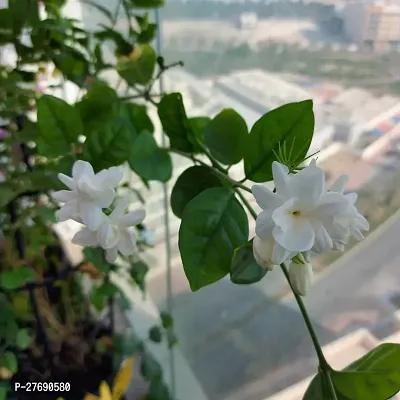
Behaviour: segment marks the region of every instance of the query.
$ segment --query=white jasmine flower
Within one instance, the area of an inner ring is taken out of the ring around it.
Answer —
[[[297,254],[295,252],[291,252],[287,250],[278,244],[271,235],[268,239],[263,240],[257,236],[254,237],[253,242],[253,254],[256,261],[260,266],[267,269],[272,270],[275,266],[288,261]]]
[[[129,201],[125,198],[119,202],[115,208],[109,216],[103,215],[102,221],[97,231],[90,230],[89,228],[85,228],[76,234],[72,240],[73,243],[85,246],[100,246],[106,250],[106,256],[109,262],[113,262],[117,259],[118,251],[125,256],[135,253],[137,239],[135,233],[127,229],[144,221],[146,213],[144,209],[139,209],[125,214]]]
[[[298,259],[294,259],[289,267],[289,274],[290,282],[297,294],[302,295],[300,296],[305,296],[312,284],[313,278],[313,272],[312,265],[308,262],[302,262]]]
[[[70,219],[83,223],[94,232],[100,225],[103,218],[102,208],[106,208],[110,206],[114,199],[115,193],[114,189],[123,177],[123,173],[120,168],[114,167],[107,169],[95,174],[90,163],[79,160],[74,163],[71,177],[64,174],[59,174],[58,177],[70,190],[64,190],[58,191],[53,194],[54,199],[65,203],[58,212],[58,218],[60,222]]]
[[[348,203],[342,194],[326,192],[324,172],[312,163],[294,175],[290,175],[287,167],[275,161],[272,166],[276,193],[272,192],[264,186],[257,184],[252,186],[252,192],[258,204],[263,210],[256,219],[256,235],[264,240],[269,238],[271,234],[277,243],[288,251],[297,253],[308,251],[315,247],[321,250],[330,250],[333,246],[333,242],[327,230],[333,222],[334,215],[344,211]]]
[[[331,236],[334,242],[334,247],[338,250],[343,250],[345,245],[349,242],[350,237],[354,237],[358,241],[362,240],[364,237],[361,231],[369,231],[369,223],[358,211],[355,205],[357,198],[357,193],[348,193],[344,195],[348,202],[346,209],[341,213],[335,215],[334,222],[331,228]],[[331,188],[331,192],[343,193],[348,179],[348,175],[341,175],[334,183]]]

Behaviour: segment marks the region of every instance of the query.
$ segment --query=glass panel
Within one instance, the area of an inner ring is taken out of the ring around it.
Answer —
[[[313,98],[316,119],[315,138],[309,152],[322,151],[317,155],[330,183],[342,173],[350,173],[349,190],[359,192],[359,207],[367,213],[373,229],[399,208],[393,190],[387,194],[385,206],[372,189],[377,181],[389,191],[389,181],[398,176],[399,164],[394,165],[385,150],[390,149],[398,157],[397,147],[391,145],[399,134],[400,92],[397,69],[400,64],[400,57],[393,37],[384,42],[375,22],[366,31],[362,22],[367,22],[368,5],[360,2],[343,7],[331,2],[265,1],[169,0],[162,12],[162,53],[167,63],[182,60],[185,67],[169,70],[164,79],[166,92],[182,92],[189,116],[213,116],[224,108],[233,108],[244,117],[249,127],[265,112],[286,103]],[[261,282],[250,286],[236,286],[226,278],[193,294],[190,290],[181,264],[177,243],[179,220],[171,216],[173,302],[175,322],[181,350],[210,399],[227,400],[300,400],[318,365],[305,326],[279,269],[268,273]],[[398,292],[400,278],[396,253],[389,242],[372,238],[369,246],[359,248],[332,264],[341,254],[333,253],[313,259],[317,279],[306,300],[315,326],[330,362],[337,368],[342,368],[400,329],[398,306],[387,302],[388,292]],[[148,285],[152,298],[161,309],[166,305],[165,273],[161,268],[151,276]],[[189,163],[177,157],[174,180]],[[240,164],[231,169],[232,175],[242,178],[243,170]],[[399,228],[396,223],[381,234],[388,238]],[[378,144],[383,136],[389,141]]]

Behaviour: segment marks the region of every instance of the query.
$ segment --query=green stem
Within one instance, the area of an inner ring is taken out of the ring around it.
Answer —
[[[211,154],[205,146],[199,141],[197,141],[197,143],[201,148],[204,153],[210,160],[213,166],[219,171],[225,174],[226,176],[226,172],[225,170],[220,164]]]
[[[241,189],[251,193],[251,189],[230,177],[222,167],[218,164],[219,168],[215,165],[211,159],[210,159],[213,164],[213,165],[216,169],[213,170],[214,173],[220,176],[231,183],[233,187],[241,188]],[[185,152],[171,148],[168,148],[167,150],[174,153],[178,154],[186,158],[190,159],[194,162],[198,162],[200,164],[209,168],[212,168],[208,164],[203,161],[193,157],[193,156]]]
[[[321,345],[320,345],[315,331],[313,327],[303,301],[300,295],[296,291],[292,285],[290,279],[288,270],[285,264],[282,262],[281,267],[283,272],[291,288],[304,320],[307,328],[311,337],[319,362],[321,370],[325,372],[329,372],[330,367],[326,360],[322,351]]]
[[[257,217],[257,214],[253,208],[242,193],[241,194],[240,190],[236,190],[236,192],[245,206],[251,214],[254,219],[258,218]]]

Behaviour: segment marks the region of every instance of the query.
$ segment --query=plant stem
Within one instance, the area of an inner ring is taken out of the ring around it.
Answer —
[[[218,166],[221,168],[217,168],[213,162],[213,165],[216,169],[213,170],[214,173],[220,176],[224,179],[228,181],[235,187],[241,188],[241,189],[251,193],[251,189],[230,177],[222,167],[218,164]],[[178,150],[170,148],[167,148],[168,151],[178,154],[202,165],[207,167],[208,168],[212,168],[208,164],[203,161],[193,157],[193,156],[185,152]]]
[[[320,367],[322,371],[326,372],[330,370],[330,367],[326,360],[322,351],[321,345],[320,345],[315,331],[313,327],[310,319],[301,296],[297,294],[291,283],[288,270],[285,264],[282,262],[281,267],[283,272],[291,288],[304,320],[307,328],[311,337],[319,362]]]
[[[245,206],[251,214],[254,219],[258,218],[257,217],[257,214],[253,208],[242,193],[241,194],[240,190],[236,190],[236,192],[242,201]]]

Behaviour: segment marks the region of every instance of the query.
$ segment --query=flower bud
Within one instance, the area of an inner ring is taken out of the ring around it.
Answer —
[[[297,260],[291,263],[289,268],[289,272],[290,282],[297,294],[304,296],[308,291],[312,283],[313,277],[313,271],[312,266],[309,262],[302,263],[298,263]]]
[[[253,240],[253,254],[256,261],[260,266],[267,269],[272,270],[274,266],[287,261],[296,254],[285,249],[277,243],[272,236],[269,238],[264,240],[260,238],[256,235]]]

